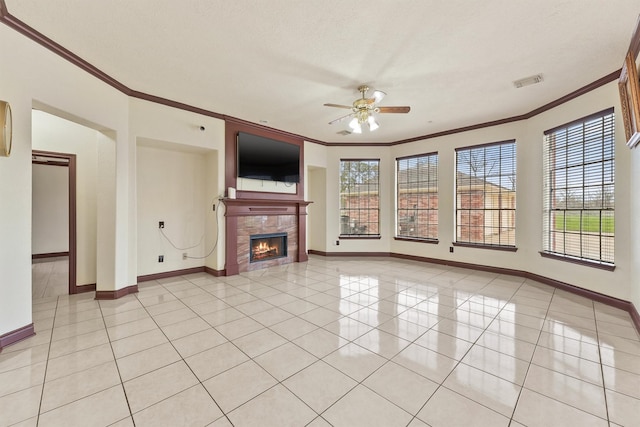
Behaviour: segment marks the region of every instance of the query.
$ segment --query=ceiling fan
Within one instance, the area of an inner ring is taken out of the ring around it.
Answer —
[[[370,98],[366,98],[366,93],[371,89],[366,85],[362,85],[357,88],[363,97],[355,100],[351,106],[329,103],[325,103],[324,106],[348,109],[352,112],[328,123],[333,124],[348,118],[353,118],[348,124],[353,133],[362,133],[362,125],[367,124],[371,132],[379,128],[379,125],[375,118],[374,114],[381,113],[407,113],[411,110],[409,106],[400,106],[382,107],[377,105],[384,97],[386,93],[379,90],[374,90]]]

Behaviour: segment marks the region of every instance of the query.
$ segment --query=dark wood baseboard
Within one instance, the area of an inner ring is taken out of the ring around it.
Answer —
[[[632,302],[631,304],[630,302],[631,306],[630,312],[632,320],[634,323],[638,332],[640,333],[640,314],[637,309]]]
[[[204,269],[205,272],[213,276],[217,277],[226,276],[226,271],[224,270],[216,270],[212,268],[205,266]]]
[[[377,252],[366,252],[362,253],[358,252],[326,252],[313,250],[309,250],[309,254],[324,256],[349,257],[389,257],[430,263],[455,267],[515,276],[530,279],[592,300],[607,305],[626,311],[629,313],[637,331],[640,333],[640,314],[632,302],[624,300],[597,292],[586,289],[564,282],[527,271],[497,267],[432,258],[397,253]]]
[[[40,259],[51,258],[69,256],[69,252],[55,252],[53,253],[33,254],[32,255],[32,260],[36,259]]]
[[[94,282],[93,284],[89,284],[81,285],[76,286],[76,293],[82,293],[91,292],[96,290],[96,285]]]
[[[308,250],[308,254],[312,254],[324,256],[328,256],[351,257],[389,257],[393,254],[386,252],[326,252],[314,250]]]
[[[104,291],[96,290],[95,300],[113,300],[118,299],[130,294],[137,293],[138,291],[138,284],[134,285],[128,286],[127,287],[112,291]]]
[[[160,273],[138,276],[137,279],[138,283],[142,282],[174,277],[179,276],[204,272],[217,277],[225,276],[225,270],[217,270],[204,266],[200,266],[202,267],[197,267],[186,269],[169,271]]]
[[[35,335],[34,327],[33,323],[25,326],[4,334],[0,336],[0,353],[3,348],[27,338]]]

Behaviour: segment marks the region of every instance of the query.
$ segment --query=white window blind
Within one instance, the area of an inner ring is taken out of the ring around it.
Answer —
[[[351,159],[340,161],[340,236],[379,236],[379,159],[369,160],[358,160]]]
[[[396,235],[399,237],[419,239],[438,239],[438,153],[431,153],[396,159],[397,197],[396,216],[397,228]]]
[[[515,247],[516,172],[516,144],[513,140],[456,149],[456,243],[462,243],[486,246]]]
[[[614,233],[615,227],[614,204],[615,159],[614,114],[612,108],[547,131],[544,138],[544,199],[543,250],[551,254],[591,262],[610,265],[614,265]]]

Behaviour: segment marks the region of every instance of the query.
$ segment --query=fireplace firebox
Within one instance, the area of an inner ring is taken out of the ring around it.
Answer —
[[[287,233],[272,233],[268,234],[259,234],[250,236],[250,263],[257,262],[279,258],[287,257]]]

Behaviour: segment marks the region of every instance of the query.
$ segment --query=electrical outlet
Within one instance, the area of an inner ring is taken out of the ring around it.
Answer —
[[[164,229],[165,228],[165,224],[164,221],[159,221],[159,227],[160,229]]]
[[[340,241],[338,240],[336,240],[336,244],[335,242],[336,246],[340,245]]]
[[[163,255],[159,255],[158,258],[158,262],[160,263],[164,262],[164,257]]]
[[[216,207],[215,204],[215,202],[212,206],[212,211],[216,212],[215,211]]]
[[[182,255],[182,259],[185,260],[187,259],[188,255],[187,251],[186,253],[185,251]]]
[[[454,247],[452,246],[450,247],[449,248],[449,252],[452,253],[454,252]]]

